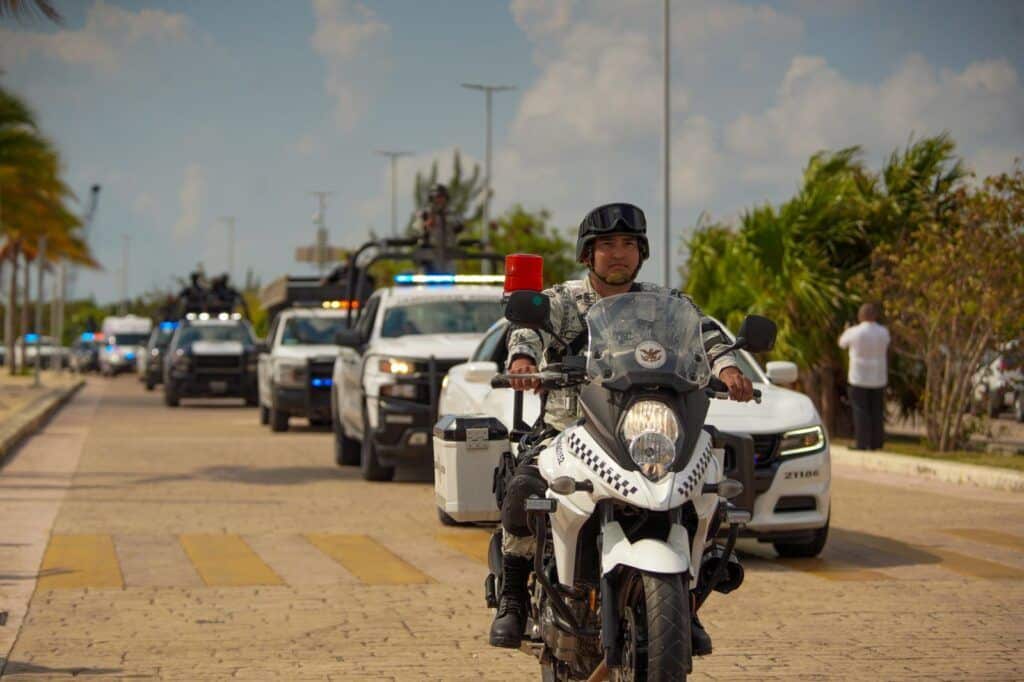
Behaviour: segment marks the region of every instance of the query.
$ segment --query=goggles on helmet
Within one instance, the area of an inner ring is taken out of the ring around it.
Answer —
[[[634,205],[623,203],[603,205],[595,209],[586,216],[581,227],[590,234],[605,234],[621,232],[627,233],[646,234],[646,220],[643,211]]]

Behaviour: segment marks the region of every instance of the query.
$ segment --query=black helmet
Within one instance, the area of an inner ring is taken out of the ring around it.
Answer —
[[[600,206],[589,212],[580,224],[576,246],[576,262],[583,262],[588,249],[598,237],[613,234],[623,234],[635,236],[640,244],[641,265],[649,256],[649,245],[646,233],[646,220],[643,211],[637,206],[626,203],[613,203]]]
[[[445,185],[440,183],[436,183],[432,185],[428,193],[428,199],[432,200],[438,196],[442,196],[449,199],[449,194],[447,189]]]

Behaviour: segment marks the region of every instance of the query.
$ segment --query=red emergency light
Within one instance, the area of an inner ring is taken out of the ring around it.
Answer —
[[[508,254],[505,260],[505,274],[504,293],[522,290],[541,291],[543,287],[543,259],[540,255],[528,254]]]

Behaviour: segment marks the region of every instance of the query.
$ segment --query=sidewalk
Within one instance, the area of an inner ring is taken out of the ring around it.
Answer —
[[[0,466],[4,463],[7,457],[22,441],[40,428],[85,382],[80,376],[67,371],[61,373],[50,371],[41,372],[39,387],[34,387],[33,376],[9,376],[6,366],[0,368],[0,431]]]
[[[919,478],[1007,491],[1024,493],[1024,474],[1013,470],[987,466],[975,465],[880,451],[859,451],[834,443],[829,447],[834,461],[868,470],[886,473],[911,476]]]

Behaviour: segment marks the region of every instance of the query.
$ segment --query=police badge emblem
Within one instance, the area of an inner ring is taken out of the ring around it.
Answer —
[[[637,346],[635,352],[635,358],[638,364],[646,369],[656,369],[661,367],[665,364],[667,357],[664,347],[660,344],[654,341],[644,341]]]

